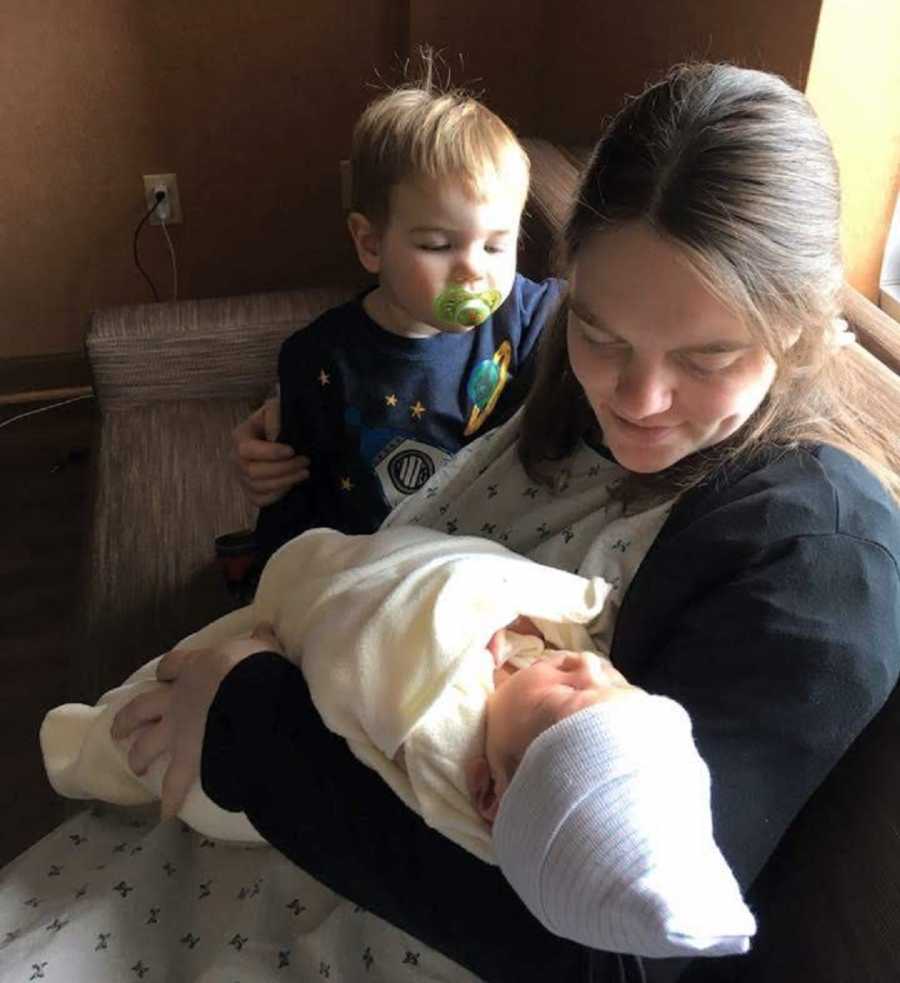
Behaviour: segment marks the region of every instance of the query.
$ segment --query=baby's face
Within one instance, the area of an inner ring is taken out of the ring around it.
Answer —
[[[494,791],[499,801],[531,742],[550,726],[579,711],[633,690],[623,676],[605,659],[591,652],[561,652],[542,657],[526,668],[516,670],[507,663],[494,672],[495,689],[487,704],[485,755],[494,783]]]

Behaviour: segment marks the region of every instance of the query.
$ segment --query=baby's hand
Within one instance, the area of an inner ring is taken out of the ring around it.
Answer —
[[[616,697],[631,694],[643,694],[644,690],[630,683],[626,678],[613,664],[607,656],[594,653],[578,653],[582,656],[587,655],[592,657],[591,662],[595,667],[594,674],[602,684],[608,685],[609,689],[608,697]]]
[[[520,648],[520,640],[507,634],[511,633],[515,636],[531,636],[540,639],[543,648],[548,646],[541,632],[527,616],[519,616],[511,623],[495,632],[489,641],[487,647],[492,656],[496,667],[501,667],[511,655]]]

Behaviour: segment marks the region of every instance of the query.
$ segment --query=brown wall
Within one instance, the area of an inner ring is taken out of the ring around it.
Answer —
[[[4,134],[0,150],[0,179],[11,194],[0,195],[0,358],[79,349],[91,307],[151,299],[132,259],[132,233],[143,212],[142,173],[176,172],[185,222],[170,229],[178,254],[182,296],[203,296],[274,288],[343,277],[355,269],[343,230],[338,189],[338,160],[347,155],[350,125],[369,97],[365,85],[398,47],[401,24],[393,0],[371,3],[354,0],[156,0],[151,4],[118,0],[0,0],[0,113]],[[142,257],[164,297],[172,288],[168,257],[159,228],[147,228],[141,238]]]
[[[635,94],[672,64],[688,60],[731,61],[744,66],[769,70],[784,75],[790,82],[802,88],[808,72],[821,0],[635,0],[613,3],[580,3],[553,5],[556,11],[567,10],[547,20],[542,40],[546,54],[541,90],[544,94],[541,114],[547,138],[590,143],[602,131],[603,117],[618,110],[623,94]]]
[[[0,161],[0,248],[0,359],[79,350],[88,314],[96,306],[150,300],[149,290],[133,265],[130,238],[143,210],[142,173],[176,172],[186,220],[171,231],[178,252],[181,296],[208,296],[346,279],[356,273],[340,214],[337,161],[347,154],[351,122],[372,94],[376,70],[395,80],[398,60],[421,41],[445,48],[454,79],[483,88],[487,102],[523,132],[568,142],[589,141],[621,99],[674,62],[689,56],[727,58],[780,71],[799,85],[806,81],[820,0],[632,0],[626,3],[566,3],[549,0],[325,0],[156,0],[151,4],[130,0],[0,0],[0,117],[4,122]],[[142,255],[164,297],[171,290],[168,257],[159,228],[151,227],[141,237]]]

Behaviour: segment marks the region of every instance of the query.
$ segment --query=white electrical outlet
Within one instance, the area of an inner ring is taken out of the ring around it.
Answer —
[[[150,224],[159,225],[164,217],[167,225],[182,223],[182,213],[176,176],[173,172],[166,174],[143,175],[143,179],[146,205],[148,211],[156,202],[156,194],[160,189],[166,193],[166,199],[149,219]]]

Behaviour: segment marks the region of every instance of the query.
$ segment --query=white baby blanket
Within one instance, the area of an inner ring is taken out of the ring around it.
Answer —
[[[556,647],[575,650],[594,648],[586,626],[601,614],[610,587],[600,578],[588,579],[537,564],[484,539],[449,536],[416,527],[396,527],[368,536],[349,536],[327,529],[311,530],[280,548],[265,567],[254,603],[215,621],[180,644],[198,648],[250,632],[257,622],[271,622],[289,657],[302,667],[314,702],[326,726],[346,739],[358,758],[381,774],[394,791],[431,825],[484,860],[494,862],[489,830],[470,804],[463,765],[482,749],[485,700],[492,687],[493,662],[484,649],[492,634],[521,615],[528,615]],[[48,778],[61,795],[130,804],[150,801],[159,795],[163,763],[139,780],[128,767],[125,749],[113,743],[108,733],[116,711],[138,692],[155,685],[155,659],[91,707],[71,703],[52,710],[45,719],[40,736]],[[223,812],[197,786],[180,814],[186,823],[209,836],[243,842],[261,842],[244,815]],[[404,768],[395,760],[403,747]]]

